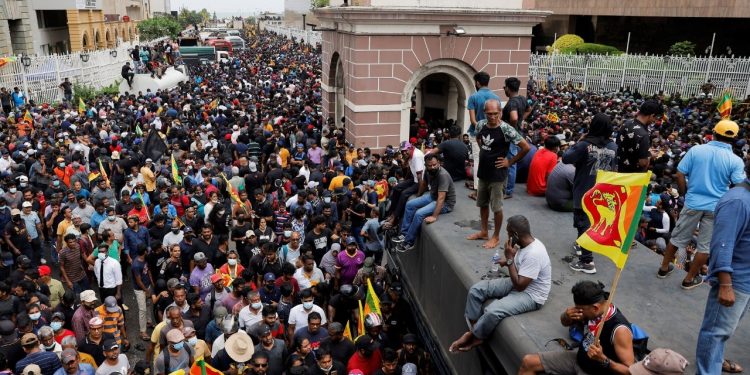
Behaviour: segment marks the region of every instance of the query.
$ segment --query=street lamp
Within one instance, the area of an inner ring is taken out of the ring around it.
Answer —
[[[111,50],[110,53],[109,53],[112,58],[116,58],[118,53],[117,50]]]
[[[84,52],[79,55],[79,56],[83,63],[84,62],[88,62],[90,56],[89,55],[87,52]]]
[[[28,55],[24,55],[21,57],[21,61],[24,67],[26,68],[30,67],[31,63],[31,59]]]

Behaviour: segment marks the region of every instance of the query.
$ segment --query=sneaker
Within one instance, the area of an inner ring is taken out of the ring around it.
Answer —
[[[404,242],[405,238],[406,237],[402,234],[399,235],[391,239],[392,242],[396,243],[400,243]]]
[[[415,245],[404,242],[403,242],[396,247],[396,251],[399,252],[406,252],[413,249]]]
[[[664,271],[660,269],[658,270],[657,274],[657,278],[663,279],[667,277],[673,272],[675,268],[673,264],[669,262],[668,266],[668,270]]]
[[[683,281],[681,285],[682,289],[687,290],[689,290],[697,287],[703,284],[703,278],[699,275],[697,275],[691,280],[687,282]]]
[[[588,263],[584,263],[579,260],[576,260],[576,261],[569,263],[569,266],[572,270],[589,274],[595,274],[596,270],[595,266],[593,262]]]

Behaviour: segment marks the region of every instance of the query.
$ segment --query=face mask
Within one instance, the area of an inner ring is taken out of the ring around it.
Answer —
[[[331,201],[331,197],[324,197],[323,199],[325,203],[330,203]]]
[[[99,253],[98,255],[98,259],[100,259],[102,261],[106,258],[107,254],[103,253]]]
[[[237,264],[237,260],[235,259],[228,259],[228,264],[232,266],[233,266]]]
[[[34,321],[36,321],[40,319],[41,318],[41,314],[42,313],[39,312],[35,313],[29,314],[29,318]]]
[[[0,210],[4,210],[8,207],[4,205],[2,206],[0,206]]]
[[[180,342],[172,345],[174,350],[179,350],[183,349],[184,343],[185,342]]]
[[[325,367],[320,367],[320,368],[322,371],[327,373],[329,371],[333,368],[333,365],[332,365],[328,367],[323,368]]]
[[[198,338],[196,337],[192,337],[187,340],[189,345],[192,347],[193,347],[197,344],[198,340]]]
[[[284,231],[284,236],[288,238],[291,237],[292,232],[290,231]]]
[[[53,342],[54,343],[48,346],[49,345],[43,345],[46,350],[49,350],[54,348],[55,347],[55,343]]]
[[[309,302],[303,302],[303,307],[305,310],[309,310],[312,309],[313,305],[313,302],[311,301]]]
[[[10,188],[9,191],[12,195],[13,194],[17,192],[17,189],[15,188]]]
[[[180,230],[179,229],[179,228],[175,229],[172,229],[172,233],[174,234],[178,234]]]
[[[53,330],[53,331],[57,331],[61,329],[62,327],[62,322],[52,322],[51,321],[50,326]]]
[[[110,215],[106,218],[110,221],[115,221],[116,217],[117,216],[111,215]]]
[[[254,310],[258,310],[262,308],[262,303],[260,302],[254,302],[256,303],[252,303],[251,306]]]
[[[25,188],[28,184],[26,183],[20,183],[20,187]]]
[[[58,163],[59,167],[64,168],[66,164],[64,163]]]

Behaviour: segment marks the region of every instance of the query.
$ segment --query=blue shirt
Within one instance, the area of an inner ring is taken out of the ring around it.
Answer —
[[[713,232],[710,247],[708,270],[708,281],[713,284],[718,283],[717,272],[726,272],[731,273],[733,287],[743,293],[750,293],[750,190],[743,186],[739,186],[730,190],[721,198],[716,206]]]
[[[148,230],[141,226],[139,226],[137,231],[135,231],[129,227],[123,232],[124,241],[123,246],[123,252],[126,254],[137,254],[137,249],[140,244],[145,244],[148,250],[150,250],[150,238]]]
[[[502,107],[502,102],[500,98],[496,94],[486,87],[482,87],[475,93],[470,96],[468,100],[467,107],[468,110],[475,110],[475,118],[477,122],[486,118],[484,114],[484,104],[486,100],[491,99],[495,99],[499,101]],[[476,137],[474,126],[472,125],[469,130],[469,134],[473,137]]]
[[[685,206],[690,209],[708,211],[714,211],[717,202],[729,189],[730,184],[737,184],[745,180],[744,164],[742,160],[732,152],[731,145],[717,141],[712,141],[706,144],[695,146],[689,149],[685,156],[680,162],[677,169],[687,177],[687,193],[685,199]]]
[[[26,366],[31,364],[35,364],[39,366],[41,370],[41,375],[53,375],[57,370],[62,368],[61,362],[57,355],[53,352],[39,351],[28,355],[16,363],[15,370],[15,374],[21,374]]]
[[[98,230],[99,225],[105,220],[106,220],[107,216],[106,211],[101,213],[97,212],[96,212],[92,215],[91,219],[90,224],[94,230]]]
[[[93,367],[89,364],[85,363],[79,363],[78,370],[76,374],[77,375],[94,375],[95,371]],[[56,371],[53,375],[68,375],[64,368],[61,368]]]

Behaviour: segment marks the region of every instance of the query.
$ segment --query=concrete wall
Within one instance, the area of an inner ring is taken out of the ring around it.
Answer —
[[[750,18],[750,0],[630,0],[626,1],[618,0],[524,0],[523,5],[525,9],[550,10],[557,14],[580,15],[600,15],[623,16],[654,17],[701,17],[724,18]]]

